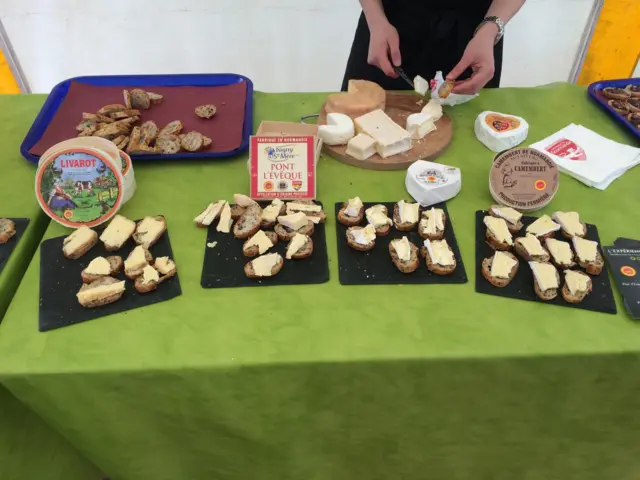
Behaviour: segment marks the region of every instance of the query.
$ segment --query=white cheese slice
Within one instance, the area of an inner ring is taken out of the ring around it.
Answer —
[[[111,267],[108,261],[103,257],[98,257],[93,259],[86,268],[85,273],[92,275],[109,275],[111,272]]]
[[[373,138],[376,142],[376,150],[379,155],[384,158],[405,152],[412,148],[411,135],[404,129],[397,124],[383,111],[379,109],[361,116],[355,119],[355,125],[358,132],[366,134]]]
[[[368,159],[376,153],[376,141],[366,134],[360,133],[347,142],[346,154],[358,160],[363,161]]]
[[[545,290],[556,289],[559,287],[556,268],[552,265],[548,263],[534,262],[528,262],[531,268],[536,281],[540,290],[544,292]]]
[[[408,116],[406,123],[406,129],[410,134],[412,139],[417,140],[424,138],[429,133],[437,129],[432,117],[430,115],[421,113],[416,113]]]
[[[318,212],[322,211],[322,206],[315,204],[310,204],[293,202],[289,202],[287,205],[287,214],[290,214],[298,212]]]
[[[584,225],[580,222],[579,213],[575,212],[563,212],[559,211],[559,212],[554,213],[553,218],[563,229],[569,236],[584,235]]]
[[[591,281],[589,276],[581,272],[572,270],[565,270],[565,281],[570,292],[575,295],[579,293],[585,292],[589,289],[589,285]]]
[[[422,96],[425,96],[430,87],[429,82],[425,79],[419,75],[417,75],[414,79],[413,81],[414,87],[415,92]]]
[[[294,237],[291,240],[287,248],[286,255],[286,259],[291,259],[293,255],[297,253],[307,244],[309,237],[306,235],[296,233]]]
[[[528,124],[523,118],[491,111],[486,111],[479,114],[475,122],[474,128],[477,139],[488,148],[493,151],[498,153],[514,147],[523,142],[527,137],[529,128]]]
[[[421,220],[421,224],[420,229],[428,234],[436,234],[440,231],[444,231],[444,211],[441,209],[432,208],[422,213],[423,217]]]
[[[376,233],[375,228],[372,224],[368,224],[365,228],[351,230],[354,239],[357,244],[364,245],[368,245],[376,239]]]
[[[587,240],[579,237],[573,237],[572,239],[575,251],[580,261],[585,262],[592,262],[596,261],[598,253],[597,249],[598,243],[594,241]]]
[[[567,242],[559,241],[549,237],[546,241],[546,245],[550,253],[553,257],[556,263],[560,265],[568,265],[572,263],[573,257],[573,253],[570,246]]]
[[[293,231],[296,231],[307,225],[309,219],[303,212],[298,212],[293,214],[278,217],[278,221],[279,223]]]
[[[412,197],[423,206],[433,205],[450,199],[456,196],[460,191],[462,184],[462,179],[460,169],[432,162],[428,162],[423,160],[418,160],[411,165],[408,170],[405,181],[405,185],[407,190]]]
[[[125,270],[131,271],[138,270],[148,263],[146,257],[145,250],[140,244],[133,249],[124,263]]]
[[[272,268],[282,261],[282,257],[276,253],[272,253],[259,257],[251,262],[255,275],[259,277],[267,277],[272,276]]]
[[[261,255],[274,246],[269,238],[263,230],[259,230],[246,242],[245,249],[254,246],[258,246],[259,254]]]
[[[400,260],[406,262],[410,261],[411,257],[411,249],[410,244],[407,237],[405,236],[400,239],[396,239],[391,242],[395,250],[397,255]]]
[[[137,234],[139,234],[138,241],[139,243],[148,248],[151,243],[152,242],[161,235],[165,228],[165,223],[155,218],[156,217],[147,216],[139,223],[136,229]]]
[[[557,224],[547,215],[543,215],[527,227],[526,232],[538,236],[543,236],[549,233],[558,231],[561,227]]]
[[[387,211],[385,206],[381,204],[377,204],[370,207],[365,211],[366,215],[372,214],[373,212],[377,212],[382,213],[386,215],[386,211]]]
[[[154,263],[154,267],[161,275],[166,275],[174,269],[175,269],[175,264],[172,260],[165,256],[165,257],[157,257]]]
[[[419,219],[419,203],[408,203],[403,200],[398,202],[398,207],[400,219],[402,223],[417,223]]]
[[[269,206],[265,207],[262,212],[261,216],[261,220],[268,222],[274,222],[280,213],[283,202],[278,199],[274,199]]]
[[[159,282],[160,279],[158,271],[153,267],[149,265],[144,267],[141,283],[144,285],[155,282]]]
[[[496,251],[493,258],[490,273],[491,276],[495,278],[509,278],[511,272],[513,268],[517,263],[515,259],[505,253],[500,251]]]
[[[327,116],[327,124],[318,127],[318,136],[322,139],[324,144],[331,146],[347,144],[355,135],[355,130],[353,120],[347,115],[340,113],[329,113]]]
[[[214,203],[209,204],[205,210],[193,220],[195,223],[200,225],[209,226],[219,215],[225,203],[224,199]]]
[[[356,197],[348,200],[347,206],[344,212],[346,216],[351,217],[357,217],[363,207],[363,203],[360,198],[356,196]]]
[[[455,259],[453,253],[450,249],[446,240],[439,240],[431,241],[427,239],[423,242],[429,253],[432,262],[442,266],[451,266],[455,264]]]
[[[534,235],[528,234],[524,237],[520,237],[518,240],[527,253],[532,256],[546,255],[547,252],[545,251],[537,237]]]
[[[441,104],[431,99],[423,108],[421,112],[422,114],[426,114],[432,117],[434,122],[438,121],[443,115],[443,109]]]
[[[506,243],[509,245],[513,245],[513,241],[512,236],[504,219],[489,216],[485,216],[483,220],[485,225],[494,236],[498,242],[502,243]]]
[[[96,233],[88,227],[84,226],[79,228],[73,232],[63,240],[63,252],[67,255],[71,254],[76,251],[81,247],[93,241],[95,237]],[[135,229],[135,222],[134,227]]]
[[[218,224],[216,228],[217,231],[223,233],[229,233],[232,225],[233,221],[231,214],[231,209],[229,203],[225,202],[220,215],[220,219]]]
[[[85,304],[98,299],[107,297],[124,292],[125,290],[125,281],[120,281],[120,282],[107,285],[102,285],[94,288],[90,288],[83,291],[77,293],[77,297],[80,302]]]
[[[522,217],[522,213],[521,213],[514,209],[510,207],[495,207],[491,209],[496,215],[504,219],[511,224],[514,225],[518,224]]]
[[[375,228],[379,228],[384,226],[393,224],[392,220],[385,214],[382,205],[376,205],[367,209],[365,212],[368,223],[372,224]]]
[[[100,239],[104,244],[114,248],[120,248],[133,234],[136,228],[136,223],[120,215],[116,215],[104,231],[100,237]]]

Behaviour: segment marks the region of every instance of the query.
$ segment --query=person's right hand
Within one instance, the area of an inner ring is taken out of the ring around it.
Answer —
[[[370,42],[368,54],[368,63],[379,68],[388,76],[394,78],[398,76],[392,66],[400,67],[401,63],[401,56],[399,46],[399,36],[395,27],[388,22],[385,22],[370,28]]]

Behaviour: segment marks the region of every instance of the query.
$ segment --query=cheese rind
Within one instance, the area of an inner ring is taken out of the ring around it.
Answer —
[[[584,233],[584,225],[580,222],[579,213],[575,212],[563,212],[559,211],[559,212],[554,213],[553,218],[562,228],[568,235],[572,236],[583,235]]]
[[[500,251],[496,251],[493,258],[490,273],[491,276],[495,278],[509,278],[513,267],[517,264],[517,260],[513,258],[505,253]]]
[[[81,247],[95,240],[95,232],[88,227],[82,226],[73,232],[63,240],[63,251],[65,255],[71,254],[77,250]],[[135,229],[135,223],[134,226]]]
[[[397,124],[382,110],[376,110],[355,119],[355,125],[358,133],[363,133],[368,135],[376,141],[376,150],[379,155],[384,158],[408,151],[412,148],[411,135],[404,129]]]
[[[259,277],[268,277],[273,275],[272,270],[282,259],[280,255],[276,253],[272,253],[259,257],[251,262],[253,269],[255,275]]]
[[[217,231],[223,233],[229,233],[233,222],[233,219],[231,213],[231,209],[229,203],[225,202],[220,215],[220,219],[216,228]]]
[[[589,276],[581,272],[576,271],[572,270],[565,270],[565,281],[567,286],[570,293],[574,294],[582,293],[588,291],[591,281]]]
[[[376,153],[376,143],[374,139],[367,135],[362,133],[355,136],[347,143],[346,154],[358,160],[363,161],[368,159]]]
[[[299,212],[292,214],[278,217],[278,221],[279,223],[293,231],[296,231],[307,225],[308,221],[308,217],[302,212]]]
[[[562,265],[568,265],[572,263],[573,259],[573,253],[570,246],[567,242],[559,241],[549,237],[546,241],[546,245],[550,253],[554,259],[557,264]]]
[[[355,118],[375,110],[380,109],[384,110],[386,105],[386,92],[376,83],[364,80],[350,80],[348,84],[348,91],[329,95],[325,104],[325,111],[328,113],[342,113]]]
[[[535,235],[528,234],[524,237],[519,237],[519,242],[528,254],[532,256],[546,255],[547,253],[538,239]]]
[[[576,254],[580,261],[585,262],[595,262],[597,258],[598,252],[597,248],[598,244],[597,242],[588,240],[578,237],[573,237],[572,240]]]
[[[534,262],[529,262],[529,263],[536,281],[540,290],[544,292],[544,291],[552,289],[557,289],[559,286],[557,275],[557,271],[554,266],[548,263]]]
[[[111,247],[118,248],[122,246],[133,234],[136,228],[136,223],[120,215],[116,215],[104,231],[100,237],[100,240],[105,244]]]
[[[205,210],[193,220],[198,225],[208,226],[218,217],[225,203],[222,199],[220,201],[213,203],[209,204]]]
[[[290,259],[297,253],[307,244],[309,237],[306,235],[296,233],[294,237],[291,240],[287,248],[286,254],[286,258]]]
[[[103,257],[97,257],[93,259],[85,269],[85,274],[96,275],[109,275],[111,272],[111,267],[108,261]]]
[[[424,243],[424,244],[428,251],[432,262],[442,266],[451,266],[455,264],[455,258],[445,239],[441,240],[430,241],[428,238]]]
[[[543,215],[527,227],[526,232],[538,236],[542,236],[552,232],[558,231],[562,227],[556,223],[547,215]]]
[[[160,280],[159,273],[154,267],[148,265],[144,267],[141,282],[144,285],[155,282],[157,283]]]
[[[341,113],[329,113],[327,116],[327,124],[318,126],[318,136],[323,140],[324,144],[331,146],[347,144],[355,135],[355,129],[353,121],[349,116]]]
[[[400,219],[402,223],[417,223],[419,219],[419,203],[408,203],[403,200],[398,202],[398,207]]]
[[[344,212],[346,216],[351,217],[357,217],[363,207],[363,203],[360,198],[356,196],[356,198],[348,199],[347,206]]]
[[[376,239],[376,232],[374,227],[372,224],[368,224],[366,227],[359,229],[355,229],[351,231],[355,242],[361,245],[368,245]]]
[[[86,304],[92,301],[107,297],[124,292],[125,290],[125,281],[122,281],[107,285],[102,285],[97,287],[84,290],[77,293],[77,297],[80,303]]]
[[[522,217],[522,213],[521,213],[514,209],[510,207],[495,207],[491,209],[494,213],[494,214],[504,219],[511,224],[514,225],[518,224]]]
[[[397,255],[400,260],[406,262],[410,261],[411,257],[411,249],[410,244],[407,237],[405,235],[402,239],[398,239],[392,240],[391,244],[395,250]]]
[[[138,270],[148,263],[146,257],[145,249],[141,245],[137,245],[131,252],[127,258],[124,263],[125,270],[133,271],[134,270]]]
[[[502,243],[506,243],[509,245],[513,245],[513,241],[512,236],[504,219],[489,216],[485,216],[483,220],[488,230],[491,232],[498,242]]]
[[[273,244],[269,238],[263,230],[259,230],[246,242],[246,247],[257,246],[260,255],[264,253],[268,250],[273,247]]]

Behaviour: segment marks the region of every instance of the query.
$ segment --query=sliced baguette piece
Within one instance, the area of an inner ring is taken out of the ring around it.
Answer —
[[[181,152],[181,142],[179,138],[175,135],[163,135],[157,137],[156,142],[156,147],[160,149],[161,153],[166,154],[175,154]]]
[[[178,135],[182,132],[183,126],[181,120],[175,120],[170,122],[159,132],[158,137],[161,137],[169,135]]]
[[[394,204],[393,218],[393,222],[397,230],[404,231],[409,231],[413,230],[417,226],[420,219],[420,207],[418,207],[418,219],[414,222],[406,222],[402,221],[400,214],[400,210],[399,203]]]
[[[535,261],[544,263],[549,262],[551,257],[549,253],[547,252],[539,241],[537,237],[530,235],[532,237],[540,244],[540,247],[544,253],[532,255],[526,249],[523,243],[523,237],[519,237],[515,239],[514,244],[514,248],[516,252],[523,260],[528,261]]]
[[[145,110],[149,109],[151,105],[151,101],[148,94],[144,90],[138,89],[134,89],[129,92],[130,96],[131,108]]]
[[[110,113],[120,111],[127,109],[128,108],[124,105],[120,104],[109,104],[99,109],[97,113],[100,115],[107,115]]]
[[[508,230],[507,222],[503,219],[490,216],[486,216],[483,220],[486,227],[486,231],[485,235],[487,242],[494,250],[505,251],[511,249],[513,242],[511,234]],[[500,238],[497,237],[494,229],[500,233]]]
[[[441,230],[436,224],[436,233],[428,232],[428,223],[431,213],[431,209],[422,211],[422,215],[418,224],[418,233],[422,239],[437,240],[443,240],[446,228],[447,216],[443,209],[435,209],[436,213],[440,213],[442,217],[443,228]]]
[[[157,270],[161,277],[160,281],[166,280],[176,275],[177,271],[177,267],[174,261],[167,256],[156,258],[153,267]]]
[[[238,204],[231,204],[230,206],[231,212],[231,216],[234,221],[238,219],[245,213],[246,209],[246,207],[244,207]]]
[[[132,250],[127,258],[124,263],[124,272],[126,277],[130,279],[135,279],[142,275],[145,267],[153,263],[153,257],[149,250],[141,246],[138,246]],[[134,258],[138,253],[141,248],[144,255],[145,262],[136,263],[135,265],[130,265]]]
[[[561,232],[564,237],[569,239],[575,236],[583,238],[587,235],[587,225],[579,219],[579,214],[576,212],[565,212],[559,211],[552,214],[552,219],[561,226]],[[570,231],[567,229],[570,228]],[[573,225],[569,224],[573,223]]]
[[[254,244],[250,244],[251,238],[249,238],[243,245],[243,254],[247,257],[252,258],[257,256],[260,254],[259,250],[259,246]],[[278,236],[275,232],[271,231],[264,231],[264,233],[272,243],[272,246],[275,246],[278,242]],[[258,232],[255,233],[258,234]]]
[[[249,278],[257,278],[270,277],[278,274],[283,267],[284,263],[282,256],[276,253],[264,255],[247,263],[244,268],[245,275]],[[266,262],[272,265],[268,272],[261,276],[256,270],[254,262]]]
[[[88,284],[83,284],[77,295],[78,300],[81,305],[86,308],[94,308],[110,304],[119,300],[125,292],[125,281],[106,276]],[[91,292],[91,290],[96,290],[96,292]]]
[[[206,105],[201,105],[195,108],[195,114],[199,117],[205,119],[210,119],[216,114],[217,110],[216,106],[212,104],[204,104]]]
[[[0,221],[0,244],[6,244],[16,233],[16,227],[15,223],[11,220],[3,217]]]
[[[567,242],[560,241],[553,238],[545,238],[545,244],[547,251],[549,251],[551,259],[551,263],[557,268],[561,270],[569,269],[575,266],[576,264],[574,260],[574,254],[570,246]],[[570,258],[568,262],[562,263],[556,254],[561,253],[558,249],[564,247],[568,248],[570,253]]]
[[[307,258],[312,255],[313,251],[313,243],[312,239],[308,235],[296,234],[290,241],[287,247],[285,256],[289,261],[290,259],[297,260]]]
[[[141,155],[155,153],[160,153],[160,150],[156,147],[152,147],[144,145],[139,145],[135,148],[128,152],[132,155]]]
[[[153,105],[157,105],[162,103],[164,99],[164,96],[160,94],[154,92],[150,92],[148,91],[146,92],[150,100]]]
[[[400,240],[392,240],[389,244],[389,251],[392,261],[398,270],[403,273],[408,274],[414,272],[419,266],[419,254],[418,247],[414,244],[412,242],[408,242],[410,251],[410,259],[406,261],[400,259],[396,250],[395,242],[402,241]]]
[[[433,273],[443,276],[450,275],[454,273],[457,266],[457,261],[451,248],[447,243],[447,249],[451,252],[453,259],[453,265],[441,265],[433,261],[429,252],[428,248],[425,246],[421,247],[420,251],[426,262],[427,269]],[[434,240],[432,244],[439,242],[445,242],[446,245],[446,240]]]
[[[575,304],[582,302],[587,295],[592,292],[593,283],[590,277],[586,274],[580,271],[574,270],[565,270],[565,282],[561,291],[562,296],[566,302]],[[581,278],[584,283],[585,287],[584,289],[580,288],[573,292],[572,292],[568,284],[572,282],[572,278]]]
[[[97,244],[98,240],[98,236],[96,232],[85,226],[84,226],[77,229],[63,240],[63,254],[66,258],[75,260],[81,257]]]
[[[377,236],[386,236],[390,231],[392,223],[393,224],[392,220],[388,218],[388,210],[385,205],[377,204],[365,210],[365,216],[368,223],[373,225],[376,231]],[[386,223],[381,222],[378,224],[374,221],[378,215],[379,214],[386,218]]]
[[[97,130],[97,126],[99,122],[96,120],[87,120],[85,119],[76,126],[76,130],[81,133],[88,129],[93,128],[94,128],[93,132]]]
[[[544,301],[548,301],[552,300],[557,297],[560,284],[560,276],[558,270],[550,263],[529,262],[533,273],[534,271],[535,265],[544,265],[553,268],[557,281],[558,288],[551,288],[544,290],[542,288],[539,284],[535,273],[533,274],[534,288],[534,292],[540,299]]]
[[[575,255],[578,265],[591,275],[599,275],[602,271],[604,267],[604,260],[598,248],[597,242],[575,236],[572,240],[573,245],[576,255]],[[595,250],[595,260],[586,260],[592,256],[590,254],[587,258],[585,255],[587,247]]]
[[[359,208],[356,215],[354,216],[347,215],[347,211],[349,207],[349,202],[344,202],[341,208],[338,213],[337,218],[340,223],[348,227],[360,225],[364,219],[365,213],[365,209],[364,204]]]
[[[254,206],[247,207],[245,211],[238,219],[233,228],[233,233],[236,238],[243,239],[247,239],[255,234],[260,228],[262,210],[257,204]]]
[[[91,283],[102,278],[106,276],[113,276],[119,274],[123,267],[123,261],[122,257],[118,256],[109,256],[104,259],[109,263],[110,271],[106,274],[98,274],[88,273],[88,267],[84,269],[81,273],[81,278],[84,283]],[[96,257],[98,258],[102,258],[104,257]]]
[[[148,216],[144,218],[136,225],[136,229],[133,234],[133,238],[136,243],[143,246],[144,248],[149,249],[157,243],[167,229],[165,216],[159,215],[157,216]]]
[[[375,246],[375,241],[377,236],[373,225],[367,225],[366,227],[356,226],[349,227],[346,232],[346,237],[348,246],[359,251],[371,251]],[[357,242],[358,238],[361,238],[368,243],[363,243]],[[373,237],[366,232],[370,232],[373,228]],[[361,231],[366,230],[365,233]]]
[[[82,131],[76,136],[81,137],[87,137],[94,136],[95,132],[99,129],[98,125],[94,125]]]
[[[127,108],[125,109],[130,109],[132,108],[131,101],[131,95],[129,91],[129,90],[124,89],[126,90],[123,90],[124,106]]]
[[[118,123],[113,123],[111,124],[105,124],[92,135],[110,140],[111,140],[121,135],[129,133],[129,127]]]
[[[499,288],[504,288],[512,281],[516,274],[519,267],[519,261],[511,252],[500,252],[503,253],[516,262],[511,269],[508,277],[495,277],[491,275],[491,270],[495,256],[483,259],[481,270],[482,274],[487,281],[492,285]]]
[[[128,144],[130,137],[125,135],[121,141],[115,145],[121,150],[124,150]]]
[[[91,113],[83,112],[82,116],[83,120],[86,120],[93,121],[96,123],[105,123],[107,124],[114,123],[114,119],[112,117],[104,115]]]
[[[524,225],[520,218],[516,223],[513,223],[503,215],[499,214],[500,209],[504,209],[508,207],[503,207],[496,205],[492,205],[489,209],[489,214],[494,217],[498,218],[502,218],[506,221],[509,231],[513,234],[519,233],[523,229]],[[516,210],[509,207],[511,211],[512,210]]]
[[[101,234],[100,239],[103,243],[106,250],[109,251],[118,251],[131,237],[135,230],[136,226],[135,222],[121,215],[116,215],[111,221],[105,230]]]
[[[111,121],[121,120],[134,117],[138,117],[142,114],[139,110],[135,109],[128,109],[117,112],[113,112],[109,114],[109,118],[113,119]]]
[[[291,230],[281,224],[276,224],[274,228],[275,233],[276,233],[281,241],[290,241],[294,237],[296,233],[312,236],[315,229],[315,225],[313,221],[309,220],[306,225],[302,227],[296,231]]]
[[[195,131],[191,131],[184,136],[181,140],[181,145],[184,150],[191,152],[196,152],[202,149],[204,139],[203,135]]]
[[[588,274],[596,276],[600,274],[604,267],[604,260],[600,252],[598,252],[595,261],[591,262],[582,261],[581,262],[579,258],[578,265],[585,270]]]
[[[130,138],[125,150],[127,153],[131,153],[136,150],[140,148],[141,134],[141,127],[135,126],[132,130],[130,134]]]
[[[154,267],[147,265],[142,269],[142,274],[135,279],[134,286],[137,291],[142,294],[148,293],[157,289],[162,280],[158,271]]]

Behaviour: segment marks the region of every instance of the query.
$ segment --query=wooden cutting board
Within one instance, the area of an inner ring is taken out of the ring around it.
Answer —
[[[358,160],[346,154],[346,145],[338,146],[323,146],[323,152],[341,162],[361,168],[375,170],[402,170],[407,168],[418,159],[433,161],[445,152],[451,141],[453,130],[452,119],[445,114],[436,124],[437,130],[430,133],[422,139],[413,141],[413,148],[406,152],[389,157],[383,158],[376,154],[364,161]],[[410,114],[418,113],[422,110],[424,103],[418,104],[420,97],[411,93],[387,92],[385,112],[404,129],[406,125],[406,119]],[[326,125],[326,113],[324,105],[318,119],[318,125]]]

